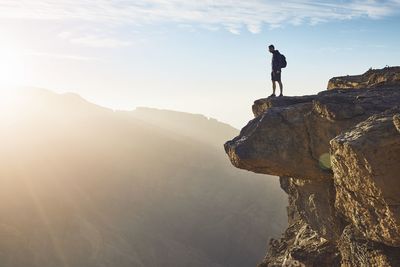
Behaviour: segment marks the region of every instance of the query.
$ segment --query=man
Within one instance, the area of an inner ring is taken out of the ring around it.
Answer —
[[[274,45],[271,45],[267,48],[269,48],[269,52],[272,53],[272,70],[271,74],[273,93],[269,96],[271,97],[275,97],[276,87],[276,82],[278,82],[280,89],[280,93],[279,97],[283,96],[283,86],[281,80],[281,64],[280,55],[281,55],[279,51],[275,49]]]

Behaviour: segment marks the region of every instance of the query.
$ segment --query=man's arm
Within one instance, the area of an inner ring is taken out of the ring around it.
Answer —
[[[279,63],[278,53],[274,53],[272,59],[272,71],[276,72],[280,72],[280,68]]]

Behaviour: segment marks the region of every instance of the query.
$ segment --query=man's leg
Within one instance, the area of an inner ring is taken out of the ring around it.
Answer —
[[[280,90],[280,95],[283,95],[283,85],[281,81],[281,80],[278,81]],[[274,91],[275,93],[275,90]]]
[[[271,96],[275,96],[276,88],[276,86],[274,73],[272,70],[271,75],[272,86],[273,92]]]
[[[273,92],[272,96],[274,96],[276,91],[276,82],[274,81],[272,81],[272,86]]]

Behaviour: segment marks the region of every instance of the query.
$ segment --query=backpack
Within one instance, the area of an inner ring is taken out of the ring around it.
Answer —
[[[285,68],[287,65],[286,57],[282,54],[280,54],[279,59],[279,64],[281,68]]]

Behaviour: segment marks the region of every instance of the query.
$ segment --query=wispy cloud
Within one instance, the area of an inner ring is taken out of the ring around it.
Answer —
[[[29,51],[29,50],[24,52],[25,55],[30,56],[50,58],[56,59],[67,60],[86,61],[98,60],[95,58],[91,57],[87,57],[78,55],[60,54],[50,53],[35,51]]]
[[[93,35],[87,35],[82,37],[74,38],[70,39],[70,42],[87,46],[94,47],[108,47],[112,48],[119,47],[130,46],[132,43],[128,41],[125,41],[114,38],[97,36]]]
[[[341,1],[325,0],[314,1],[308,0],[290,0],[286,1],[274,0],[205,0],[201,1],[195,0],[134,0],[130,1],[114,0],[1,0],[0,5],[0,18],[14,18],[48,20],[78,20],[116,25],[126,24],[141,25],[168,22],[175,22],[181,24],[198,24],[202,27],[206,26],[211,28],[222,27],[235,34],[240,33],[244,28],[253,33],[259,33],[264,25],[271,28],[278,27],[288,24],[296,25],[307,24],[314,24],[336,20],[345,20],[363,17],[375,19],[399,13],[400,9],[400,0],[345,0]],[[107,46],[122,45],[129,45],[116,40],[98,40],[90,35],[82,39],[75,40],[84,44],[102,44]]]
[[[330,46],[328,47],[323,47],[319,48],[316,52],[320,53],[321,54],[331,53],[346,52],[350,52],[354,50],[356,48],[352,46],[344,47],[336,47]]]
[[[82,36],[77,36],[76,34],[69,32],[61,32],[58,36],[63,39],[65,39],[72,43],[91,47],[108,48],[123,47],[132,45],[132,42],[128,41],[124,41],[116,38],[110,37],[105,36],[97,34],[86,34]]]

